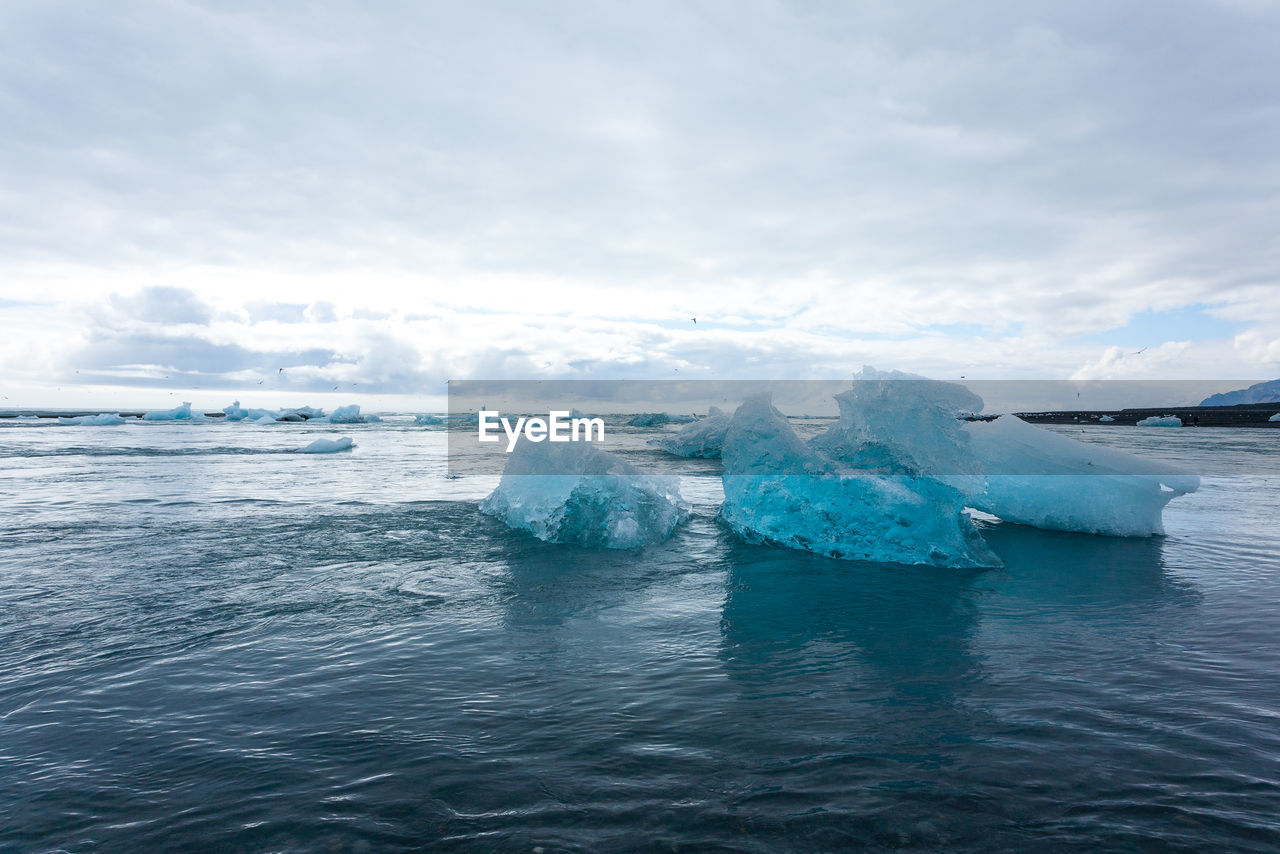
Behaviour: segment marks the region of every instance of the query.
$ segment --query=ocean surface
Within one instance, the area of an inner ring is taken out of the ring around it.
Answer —
[[[1071,435],[1174,460],[1208,475],[1200,492],[1175,500],[1164,513],[1168,536],[1144,540],[1052,533],[986,520],[979,523],[1005,568],[975,572],[845,562],[739,542],[717,523],[716,463],[685,462],[682,489],[696,513],[669,543],[639,552],[601,552],[543,544],[476,511],[495,478],[447,476],[444,433],[400,418],[369,426],[135,423],[117,427],[60,427],[0,421],[0,851],[477,851],[1190,850],[1274,851],[1280,848],[1280,476],[1280,430],[1060,428]],[[315,456],[290,453],[316,437],[353,436],[353,452]],[[660,430],[635,430],[633,456],[643,461]]]

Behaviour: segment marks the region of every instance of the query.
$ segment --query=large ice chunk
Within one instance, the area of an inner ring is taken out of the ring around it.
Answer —
[[[1010,414],[988,422],[976,421],[965,425],[973,452],[985,472],[985,478],[969,478],[969,505],[1005,520],[1047,529],[1120,536],[1147,536],[1163,533],[1162,510],[1172,498],[1197,490],[1200,478],[1171,464],[1149,460],[1123,451],[1085,443],[1029,424]]]
[[[891,424],[896,433],[911,421],[892,420],[853,411],[867,401],[856,389],[838,396],[842,421],[812,445],[802,440],[764,394],[746,399],[731,419],[723,445],[725,501],[720,516],[734,531],[749,541],[770,543],[845,559],[958,567],[988,567],[1001,565],[963,510],[963,496],[956,488],[919,472],[928,453],[955,456],[956,437],[900,443],[881,433],[882,425]],[[935,407],[948,408],[956,397],[948,391],[931,399],[927,385],[898,396],[889,389],[871,389],[870,400],[882,395],[899,402],[912,401],[927,414]]]
[[[68,417],[58,417],[57,424],[64,426],[113,426],[125,424],[126,419],[117,413],[101,413],[96,415],[91,415]]]
[[[433,414],[423,413],[414,416],[414,424],[420,426],[432,426],[441,425],[446,423],[446,419],[442,417]]]
[[[520,440],[511,453],[499,485],[482,503],[481,512],[497,517],[511,527],[528,531],[543,541],[620,549],[635,548],[667,540],[688,514],[689,507],[681,498],[675,478],[646,475],[618,456],[581,442],[555,443]]]
[[[675,434],[658,439],[654,444],[666,451],[675,455],[688,458],[717,458],[721,456],[724,440],[731,417],[717,407],[711,406],[707,417],[688,425]]]
[[[1179,417],[1171,415],[1166,415],[1162,416],[1152,416],[1139,420],[1135,425],[1141,427],[1179,427],[1183,426],[1183,422]]]

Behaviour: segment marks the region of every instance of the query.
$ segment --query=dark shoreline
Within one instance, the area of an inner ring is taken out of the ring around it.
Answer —
[[[1280,428],[1280,423],[1267,420],[1280,409],[1280,402],[1256,404],[1243,404],[1231,406],[1184,406],[1153,408],[1133,408],[1117,410],[1077,410],[1026,412],[1014,413],[1020,418],[1030,423],[1045,424],[1096,424],[1110,426],[1135,426],[1139,420],[1154,416],[1178,416],[1185,426],[1222,427],[1262,427]],[[1112,421],[1102,421],[1102,416],[1109,416]]]

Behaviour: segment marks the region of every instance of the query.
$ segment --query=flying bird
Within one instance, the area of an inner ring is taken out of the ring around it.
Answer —
[[[696,325],[697,322],[696,317],[692,317],[694,318],[691,318],[692,322]]]
[[[1135,355],[1138,355],[1144,352],[1149,347],[1143,347],[1143,348],[1131,354]]]

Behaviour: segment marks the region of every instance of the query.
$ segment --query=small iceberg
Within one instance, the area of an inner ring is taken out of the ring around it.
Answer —
[[[442,425],[446,423],[446,419],[436,415],[435,414],[415,414],[413,424],[420,426],[431,426]]]
[[[670,424],[686,424],[696,420],[690,415],[673,415],[666,413],[641,413],[629,420],[627,425],[638,427],[658,427]]]
[[[1152,416],[1139,420],[1136,425],[1140,427],[1180,427],[1184,425],[1180,417],[1169,415],[1163,416]]]
[[[1280,422],[1280,411],[1271,416],[1268,420],[1268,422]]]
[[[197,412],[193,413],[190,402],[185,402],[171,410],[155,411],[149,411],[142,416],[142,421],[205,421],[210,420],[202,413]]]
[[[721,457],[725,437],[732,417],[717,407],[711,406],[707,417],[689,424],[674,435],[655,440],[654,444],[671,454],[687,458],[702,458],[713,459]]]
[[[113,426],[125,424],[126,418],[116,413],[103,413],[96,415],[92,415],[69,417],[59,417],[56,422],[63,426]]]
[[[1099,419],[1100,422],[1110,423],[1115,421],[1116,419],[1112,416],[1108,414],[1103,414]]]
[[[309,454],[325,454],[351,450],[354,446],[351,437],[342,437],[337,439],[317,439],[303,448],[297,450],[298,453]]]
[[[274,415],[267,413],[254,418],[252,423],[259,424],[273,424],[277,423],[277,419]]]
[[[543,541],[615,549],[631,549],[665,541],[687,517],[690,509],[680,496],[675,478],[646,475],[616,455],[596,448],[588,443],[553,443],[521,440],[512,451],[498,487],[481,503],[481,511],[501,520],[513,529],[524,530]]]

